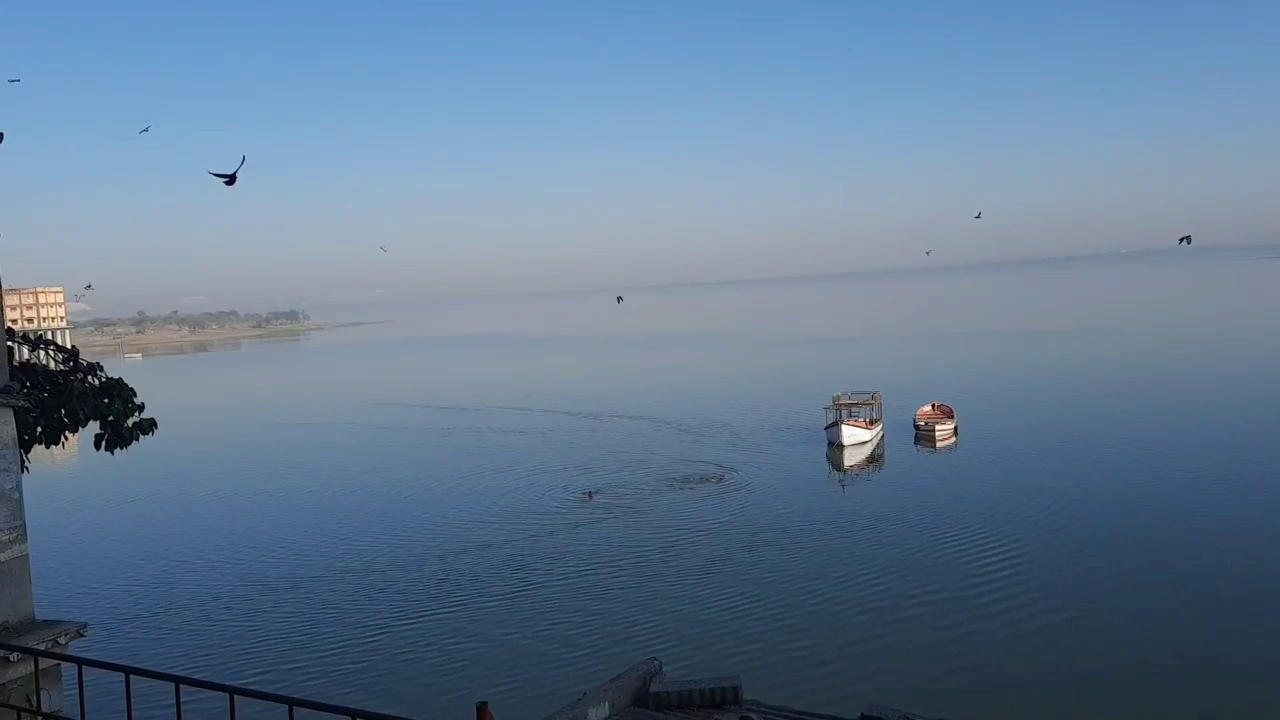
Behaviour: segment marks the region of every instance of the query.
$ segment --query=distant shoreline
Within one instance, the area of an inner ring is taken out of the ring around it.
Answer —
[[[353,322],[318,324],[311,323],[257,328],[253,327],[194,330],[169,329],[143,334],[112,335],[102,334],[83,334],[72,329],[72,343],[82,350],[99,350],[121,348],[125,350],[135,350],[142,347],[197,342],[227,342],[294,337],[302,336],[319,331],[384,323],[388,321],[359,321]]]

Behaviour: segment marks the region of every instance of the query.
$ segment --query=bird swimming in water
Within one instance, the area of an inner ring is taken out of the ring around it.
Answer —
[[[149,133],[150,129],[153,126],[149,125],[140,130],[138,134],[141,135],[139,134]]]
[[[224,185],[230,187],[235,185],[238,179],[238,173],[245,163],[246,158],[243,154],[241,162],[233,172],[225,174],[219,173],[215,173],[211,171],[206,171],[211,175],[222,180]]]
[[[981,219],[982,217],[982,211],[979,211],[974,217],[974,219]]]
[[[380,245],[379,248],[380,248],[382,252],[387,253],[388,251],[385,247],[385,246]]]
[[[1192,236],[1190,235],[1179,237],[1178,242],[1179,245],[1185,244],[1189,246],[1192,242]]]
[[[927,250],[923,252],[925,252],[926,256],[930,256],[932,251],[933,250]]]
[[[617,304],[621,304],[624,302],[624,298],[620,295],[616,297],[616,302]]]
[[[595,495],[595,491],[591,490],[587,490],[585,494],[586,499],[590,500],[594,499]]]

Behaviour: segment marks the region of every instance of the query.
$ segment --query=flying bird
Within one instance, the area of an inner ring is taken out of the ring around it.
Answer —
[[[233,172],[225,174],[208,171],[209,174],[222,180],[223,184],[229,187],[234,186],[238,179],[238,173],[245,163],[246,157],[242,154],[242,159],[240,164]]]
[[[933,250],[927,250],[923,252],[925,252],[926,256],[930,256],[932,251]]]
[[[381,252],[387,253],[388,251],[385,247],[385,246],[380,245],[379,248],[383,251]]]
[[[90,283],[85,285],[83,289],[87,292],[88,291],[92,291],[93,289],[92,283]]]
[[[974,217],[974,219],[981,219],[982,217],[982,211],[979,211]]]
[[[140,130],[138,134],[141,135],[139,134],[149,133],[150,129],[153,126],[149,125]]]
[[[1192,242],[1192,236],[1190,235],[1179,237],[1178,242],[1179,245],[1185,244],[1189,246]]]
[[[2,132],[0,132],[0,144],[2,144],[4,139],[4,133]]]
[[[11,84],[16,83],[20,83],[22,79],[18,78],[12,78],[7,80],[7,82]]]
[[[86,296],[82,293],[78,293],[73,295],[73,301],[75,302],[79,302]]]
[[[616,297],[616,302],[617,304],[621,304],[624,302],[624,298],[620,295]]]

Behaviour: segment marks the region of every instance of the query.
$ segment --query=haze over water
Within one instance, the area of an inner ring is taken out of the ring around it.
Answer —
[[[25,487],[40,614],[90,621],[93,635],[75,647],[83,654],[425,718],[462,717],[477,698],[489,699],[503,720],[536,719],[642,657],[657,654],[674,677],[741,673],[749,697],[853,716],[869,701],[957,719],[1270,717],[1280,714],[1280,624],[1273,622],[1280,572],[1275,559],[1280,381],[1274,320],[1280,264],[1275,250],[1196,248],[1123,257],[627,291],[620,307],[612,293],[445,302],[404,310],[348,308],[331,319],[392,319],[392,323],[243,346],[242,350],[114,363],[162,423],[159,434],[122,455],[41,456]],[[887,425],[884,468],[841,485],[826,461],[821,408],[836,390],[867,388],[885,392]],[[956,406],[961,436],[953,452],[923,453],[913,442],[910,412],[933,399]],[[169,696],[139,691],[158,710]]]

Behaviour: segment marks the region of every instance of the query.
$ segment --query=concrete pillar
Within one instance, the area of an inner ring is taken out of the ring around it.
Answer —
[[[36,619],[22,488],[22,476],[13,405],[0,402],[0,639],[11,644],[68,653],[70,643],[85,634],[88,625],[82,622]],[[59,713],[64,701],[61,664],[43,661],[38,664],[30,657],[0,655],[0,701]],[[9,382],[8,359],[0,359],[0,388]],[[40,692],[37,706],[35,674],[38,667]]]
[[[36,706],[36,684],[34,678],[34,660],[29,658],[18,662],[10,662],[0,673],[0,701],[32,708]],[[64,714],[66,707],[63,673],[61,664],[41,659],[39,679],[40,710],[46,712]],[[38,720],[33,716],[28,718],[24,716],[24,720]]]
[[[0,406],[0,632],[7,626],[23,625],[34,621],[35,615],[22,488],[19,450],[13,408]],[[7,362],[0,362],[0,387],[9,381],[9,370]]]

